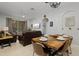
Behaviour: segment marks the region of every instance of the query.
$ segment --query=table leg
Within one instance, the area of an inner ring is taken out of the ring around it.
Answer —
[[[1,43],[1,47],[3,50],[4,45],[3,47],[3,43]]]
[[[9,40],[9,46],[11,46],[11,42]]]

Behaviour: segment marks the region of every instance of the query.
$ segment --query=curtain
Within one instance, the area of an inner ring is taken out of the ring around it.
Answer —
[[[12,34],[20,35],[27,30],[27,21],[18,21],[14,20],[11,18],[6,18],[6,26],[9,27],[9,32],[14,33]]]

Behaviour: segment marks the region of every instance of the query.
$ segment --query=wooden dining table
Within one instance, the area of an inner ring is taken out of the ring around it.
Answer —
[[[42,37],[33,38],[32,40],[33,42],[37,42],[41,43],[45,45],[49,48],[54,48],[55,50],[56,51],[60,49],[65,43],[68,39],[71,39],[68,37],[64,37],[64,40],[59,40],[55,38],[50,36],[51,37],[46,38],[49,40],[45,41],[41,41],[40,38]]]
[[[49,47],[50,48],[54,48],[58,49],[62,46],[63,46],[66,41],[67,40],[61,40],[63,41],[59,40],[55,39],[56,40],[51,39],[53,40],[48,39],[47,41],[42,41],[41,42],[40,37],[36,37],[38,38],[33,38],[32,41],[42,43]]]

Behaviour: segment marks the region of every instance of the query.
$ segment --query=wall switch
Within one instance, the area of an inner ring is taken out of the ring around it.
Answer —
[[[79,30],[79,28],[76,29]]]

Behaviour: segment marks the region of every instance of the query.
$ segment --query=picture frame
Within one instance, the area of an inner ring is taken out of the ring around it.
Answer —
[[[50,21],[50,27],[53,27],[53,21]]]
[[[69,16],[65,18],[65,26],[67,27],[71,27],[75,26],[75,16]]]

